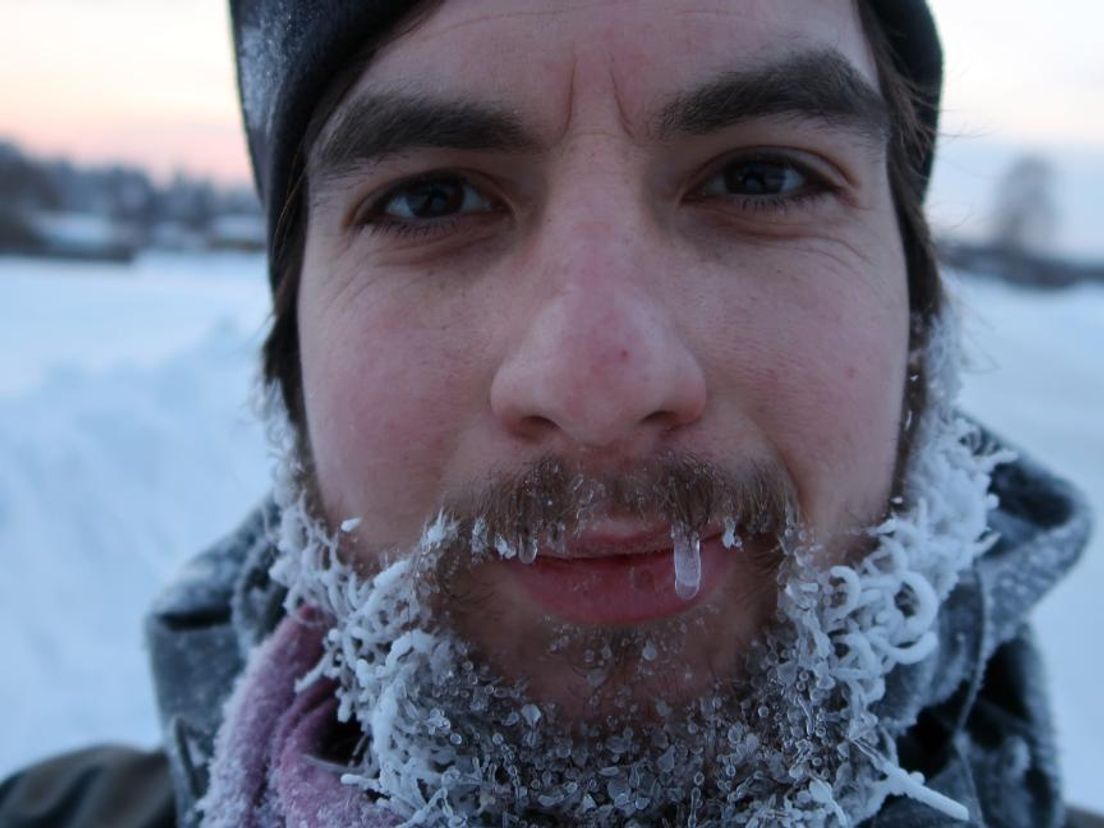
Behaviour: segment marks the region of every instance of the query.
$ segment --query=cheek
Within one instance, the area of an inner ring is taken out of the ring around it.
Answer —
[[[338,521],[351,516],[363,517],[375,535],[373,545],[400,543],[419,530],[440,488],[440,479],[454,449],[455,425],[462,416],[464,375],[451,328],[419,319],[416,311],[375,295],[370,302],[357,298],[320,302],[305,289],[300,306],[300,332],[305,402],[312,455],[324,505],[331,520]]]
[[[892,332],[873,325],[847,329],[812,328],[812,321],[798,335],[802,341],[791,348],[781,370],[787,375],[774,381],[773,415],[786,426],[781,439],[791,461],[800,470],[814,525],[823,525],[844,510],[853,510],[865,514],[880,504],[888,487],[896,454],[907,342],[897,342]]]
[[[896,315],[880,313],[878,308],[867,308],[869,314],[851,318],[842,328],[818,330],[819,336],[809,336],[810,350],[804,351],[804,369],[793,367],[801,387],[788,389],[791,395],[805,395],[806,406],[794,405],[793,434],[798,435],[812,505],[809,516],[813,526],[837,529],[849,521],[869,519],[882,510],[891,488],[899,438],[907,347],[907,311]]]
[[[882,269],[865,272],[839,267],[825,270],[823,258],[816,261],[817,269],[786,279],[785,272],[753,301],[744,303],[738,322],[728,324],[734,333],[727,365],[737,384],[734,392],[739,408],[747,414],[787,468],[796,485],[806,519],[812,527],[834,532],[852,520],[869,517],[882,509],[890,487],[896,459],[908,349],[908,308],[903,265],[890,256]]]

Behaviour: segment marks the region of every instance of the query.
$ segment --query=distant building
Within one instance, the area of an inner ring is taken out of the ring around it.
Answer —
[[[259,252],[264,250],[266,245],[266,235],[264,219],[260,213],[236,213],[216,216],[210,222],[207,234],[208,247],[212,250],[226,250],[248,252]]]
[[[183,251],[228,250],[263,251],[266,244],[265,227],[258,200],[250,188],[239,186],[222,188],[180,172],[165,184],[156,184],[141,170],[120,165],[101,167],[79,167],[66,160],[42,160],[25,156],[15,145],[0,141],[0,253],[100,260],[130,261],[139,250],[150,248]]]
[[[152,226],[147,233],[146,242],[147,246],[156,250],[186,252],[192,252],[203,251],[207,249],[207,241],[204,234],[181,222],[170,220],[163,220]]]
[[[125,262],[133,260],[138,248],[135,231],[105,216],[89,214],[56,212],[38,212],[26,215],[27,225],[37,238],[37,243],[20,252],[30,255],[42,255],[63,258]]]
[[[1061,288],[1085,282],[1104,283],[1104,262],[1078,261],[1020,251],[996,243],[980,243],[951,239],[941,239],[938,244],[939,259],[945,264],[963,272],[991,277],[1017,285],[1041,288]]]

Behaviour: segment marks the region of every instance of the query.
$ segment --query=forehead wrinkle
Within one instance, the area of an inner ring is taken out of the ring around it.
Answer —
[[[566,135],[570,133],[573,127],[574,118],[577,100],[576,89],[576,81],[578,74],[578,57],[577,46],[573,46],[573,53],[571,65],[571,72],[567,82],[564,108],[563,127],[555,137],[554,142],[559,144]]]
[[[551,18],[582,9],[604,4],[600,2],[574,4],[563,8],[553,9],[546,8],[528,11],[514,9],[496,13],[487,13],[470,18],[447,24],[435,30],[431,29],[432,22],[440,12],[440,7],[432,14],[430,18],[412,31],[417,32],[420,37],[429,40],[457,31],[490,23],[495,23],[518,18],[526,19],[531,18]],[[428,28],[432,30],[422,31]]]
[[[532,22],[541,19],[545,21],[592,10],[607,12],[612,8],[625,7],[638,13],[639,0],[589,0],[555,3],[550,0],[540,0],[541,7],[534,9],[511,9],[503,11],[488,11],[463,19],[442,23],[440,16],[447,4],[442,4],[406,34],[389,42],[381,49],[373,63],[385,58],[387,52],[411,40],[431,41],[454,32],[485,26],[491,31],[496,24],[521,19],[527,27],[539,27],[548,23]],[[617,56],[606,40],[602,51],[617,117],[623,132],[635,141],[642,141],[650,136],[647,119],[635,126],[624,92],[624,84],[617,80]],[[579,41],[572,38],[572,63],[570,75],[567,79],[562,129],[551,136],[555,142],[562,140],[571,130],[575,122],[576,102],[587,80],[595,76],[579,70]],[[695,14],[711,14],[732,19],[734,11],[722,5],[714,9],[698,9],[678,11],[676,16],[691,16]],[[616,34],[621,32],[620,27],[616,27]]]
[[[640,128],[634,126],[616,71],[616,61],[612,53],[606,52],[601,59],[604,65],[602,69],[580,70],[580,58],[578,44],[574,42],[570,72],[566,82],[566,92],[564,106],[563,127],[558,130],[553,138],[553,143],[560,144],[567,138],[576,139],[586,136],[602,136],[616,138],[627,136],[634,142],[639,142],[648,132],[647,123],[642,124]],[[610,124],[589,123],[584,126],[576,126],[580,120],[577,115],[581,107],[585,105],[586,95],[595,96],[595,86],[591,79],[603,70],[610,94],[601,94],[600,99],[604,105],[612,99],[614,119],[621,128],[620,134],[611,128]]]
[[[637,137],[637,132],[633,127],[632,122],[623,98],[621,88],[617,81],[616,74],[614,68],[614,60],[612,55],[607,55],[607,69],[619,120],[626,134],[632,137]]]

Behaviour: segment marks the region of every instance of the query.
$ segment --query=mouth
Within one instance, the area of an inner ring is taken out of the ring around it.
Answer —
[[[638,526],[612,519],[571,538],[560,550],[541,549],[534,562],[526,564],[514,559],[500,562],[522,593],[541,613],[575,625],[627,627],[679,615],[707,601],[728,575],[739,552],[725,547],[720,529],[712,527],[705,530],[700,544],[700,581],[692,595],[676,587],[675,542],[669,525]]]

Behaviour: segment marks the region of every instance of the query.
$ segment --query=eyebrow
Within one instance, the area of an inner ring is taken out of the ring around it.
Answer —
[[[819,121],[830,127],[854,130],[869,140],[885,143],[890,133],[888,109],[881,95],[846,58],[831,48],[797,54],[766,66],[727,72],[690,93],[678,96],[662,110],[653,129],[660,140],[669,140],[680,135],[704,135],[756,118],[781,117]]]
[[[888,110],[881,96],[838,51],[827,49],[799,53],[764,66],[729,71],[660,107],[648,130],[649,137],[666,142],[681,135],[702,136],[759,118],[782,117],[818,121],[832,128],[848,128],[871,140],[884,143],[889,133]],[[538,150],[543,144],[513,110],[484,102],[446,99],[419,92],[385,91],[362,93],[340,111],[333,127],[325,132],[309,162],[314,184],[378,162],[391,155],[415,149],[437,148],[493,152],[523,153]]]
[[[432,148],[508,152],[530,151],[539,146],[539,140],[526,129],[517,115],[503,108],[482,103],[438,99],[421,94],[384,92],[363,94],[350,103],[338,117],[336,124],[323,139],[312,160],[312,172],[322,178],[337,177],[353,168],[378,162],[387,156],[418,148]]]

